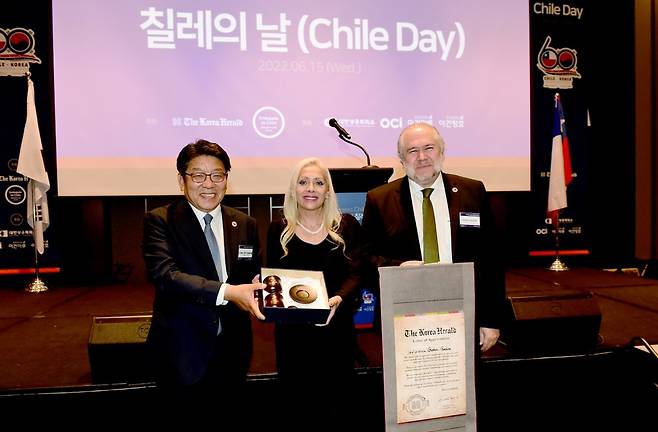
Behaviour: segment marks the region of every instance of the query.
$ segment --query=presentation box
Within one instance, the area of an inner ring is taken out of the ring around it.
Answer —
[[[266,321],[284,323],[302,323],[321,324],[326,323],[330,312],[326,287],[322,271],[312,271],[270,268],[261,268],[262,282],[267,285],[258,295],[260,311],[266,316]]]

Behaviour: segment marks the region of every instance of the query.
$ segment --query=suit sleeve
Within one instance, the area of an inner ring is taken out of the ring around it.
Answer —
[[[504,266],[500,258],[500,254],[496,247],[501,243],[497,238],[494,218],[489,196],[486,191],[483,184],[481,184],[481,221],[483,232],[480,257],[477,264],[479,268],[476,277],[476,308],[479,326],[499,329],[504,325],[506,318],[505,289],[505,275]]]
[[[258,225],[256,219],[252,217],[248,217],[247,222],[249,229],[249,242],[253,245],[256,258],[252,262],[250,271],[245,276],[239,276],[245,280],[236,280],[236,284],[250,283],[255,276],[260,274],[263,260],[263,251],[258,231]]]
[[[374,278],[378,279],[377,272],[377,267],[390,266],[398,266],[404,261],[387,255],[386,251],[388,250],[389,245],[386,244],[388,238],[385,227],[381,208],[376,198],[370,192],[366,196],[366,201],[364,209],[362,229],[363,233],[363,252],[369,257],[370,273],[375,272]]]
[[[173,242],[169,233],[166,217],[156,212],[148,212],[144,220],[144,230],[142,247],[148,275],[162,295],[181,298],[187,301],[215,306],[220,284],[216,281],[208,279],[193,273],[192,264],[188,265],[188,269],[180,268],[186,265],[177,246]],[[188,255],[187,260],[191,259]]]

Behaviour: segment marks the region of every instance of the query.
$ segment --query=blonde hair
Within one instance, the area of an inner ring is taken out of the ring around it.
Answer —
[[[287,245],[293,236],[299,217],[299,211],[296,191],[299,178],[301,171],[306,167],[311,166],[315,166],[319,168],[327,185],[327,195],[321,208],[323,223],[327,230],[329,236],[336,245],[336,247],[342,246],[344,253],[345,249],[345,243],[342,237],[338,233],[341,220],[341,214],[338,208],[338,204],[329,172],[322,162],[318,158],[312,157],[301,160],[296,166],[291,177],[288,191],[285,195],[283,208],[284,216],[287,223],[280,237],[280,242],[284,252],[284,256],[288,255],[288,250]]]

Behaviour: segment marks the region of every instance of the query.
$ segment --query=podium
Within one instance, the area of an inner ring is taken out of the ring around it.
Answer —
[[[380,275],[385,415],[386,431],[439,431],[443,430],[472,432],[476,430],[476,407],[474,373],[475,345],[475,313],[473,263],[435,264],[404,267],[383,267],[379,269]]]
[[[365,167],[363,168],[330,168],[329,170],[334,188],[336,193],[356,192],[360,192],[364,194],[368,191],[378,186],[385,184],[394,172],[393,168]]]

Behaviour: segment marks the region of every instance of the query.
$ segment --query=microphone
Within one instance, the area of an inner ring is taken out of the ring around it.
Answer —
[[[340,136],[343,136],[348,139],[352,139],[349,133],[339,124],[335,118],[331,118],[328,123],[329,125],[337,130]]]
[[[339,124],[335,118],[331,118],[328,122],[329,126],[333,127],[338,131],[340,139],[352,145],[357,147],[362,150],[366,157],[367,164],[365,168],[378,168],[377,166],[371,165],[370,157],[368,153],[363,146],[352,141],[351,142],[351,137],[349,133]]]

